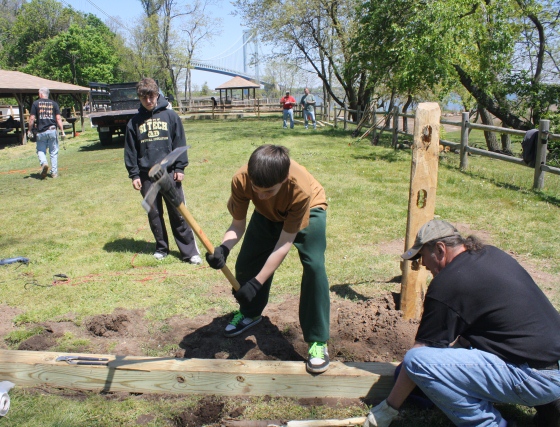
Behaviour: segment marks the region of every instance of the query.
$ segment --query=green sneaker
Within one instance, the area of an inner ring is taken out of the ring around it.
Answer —
[[[307,371],[311,373],[320,373],[324,372],[328,369],[330,361],[329,360],[328,349],[326,343],[322,342],[314,342],[310,343],[308,353],[308,358],[306,366]]]
[[[244,331],[257,324],[262,320],[262,316],[258,316],[254,318],[245,317],[240,311],[236,311],[233,318],[230,322],[226,327],[224,333],[225,337],[233,337],[238,335],[244,332]]]

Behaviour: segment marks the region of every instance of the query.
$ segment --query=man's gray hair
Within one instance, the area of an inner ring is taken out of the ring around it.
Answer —
[[[454,247],[464,245],[467,251],[472,252],[477,252],[481,250],[485,245],[482,240],[477,237],[478,236],[471,235],[464,239],[461,235],[455,235],[439,239],[435,239],[429,242],[424,245],[432,252],[437,242],[442,242],[448,247]]]
[[[43,95],[47,98],[49,97],[50,93],[49,89],[45,87],[39,89],[39,93]]]

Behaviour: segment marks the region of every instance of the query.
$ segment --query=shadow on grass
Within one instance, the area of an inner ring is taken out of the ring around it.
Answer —
[[[555,206],[560,206],[560,198],[558,197],[547,194],[540,190],[534,190],[516,185],[496,179],[496,178],[483,173],[470,171],[461,171],[461,173],[473,178],[484,180],[496,186],[496,187],[518,192],[519,191],[533,192],[541,201],[551,204]],[[440,162],[440,166],[452,171],[458,171],[457,167],[448,163]]]
[[[39,173],[31,173],[28,175],[23,177],[24,179],[28,179],[45,180],[53,178],[49,175],[46,175],[48,176],[44,178],[40,175],[42,174],[38,172]]]
[[[359,283],[343,284],[337,284],[330,287],[330,291],[334,292],[338,296],[342,298],[347,299],[351,301],[367,301],[371,298],[355,291],[352,287],[353,285],[366,284],[371,282],[357,282]],[[395,292],[391,292],[394,302],[397,307],[400,305],[400,293]],[[401,276],[396,276],[385,283],[401,283]]]
[[[102,145],[98,138],[86,140],[91,144],[85,145],[80,146],[79,151],[83,151],[87,152],[94,151],[114,149],[124,149],[124,135],[119,137],[114,137],[111,144],[107,145]]]
[[[150,254],[153,252],[154,242],[150,242],[143,240],[136,240],[132,238],[123,238],[108,242],[103,246],[103,249],[108,252],[122,252],[143,253]]]
[[[233,316],[230,314],[217,317],[210,323],[197,329],[193,332],[184,336],[179,344],[180,348],[185,350],[183,357],[188,358],[217,359],[242,359],[263,360],[262,353],[267,359],[289,361],[302,361],[306,360],[295,350],[290,338],[299,339],[299,333],[289,331],[280,331],[277,326],[271,323],[268,317],[263,316],[261,322],[237,336],[229,338],[224,336],[224,329]],[[250,336],[255,338],[246,339]]]

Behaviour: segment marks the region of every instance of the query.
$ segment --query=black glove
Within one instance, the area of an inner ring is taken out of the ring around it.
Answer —
[[[214,253],[212,254],[206,253],[205,257],[210,267],[217,269],[221,269],[225,266],[227,258],[229,254],[230,250],[226,246],[222,244],[214,249]]]
[[[262,284],[255,278],[253,278],[241,285],[240,289],[236,292],[234,296],[240,304],[249,304],[253,299],[256,295],[258,291],[262,288]]]

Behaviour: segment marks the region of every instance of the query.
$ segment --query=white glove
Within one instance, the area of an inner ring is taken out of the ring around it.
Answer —
[[[28,130],[27,134],[27,138],[29,139],[33,138],[33,134],[31,130]]]
[[[363,426],[364,427],[388,427],[391,423],[398,415],[398,410],[394,409],[388,405],[386,400],[383,400],[381,403],[371,409]]]
[[[66,137],[65,133],[63,132],[60,133],[60,138],[63,139],[67,138]]]

